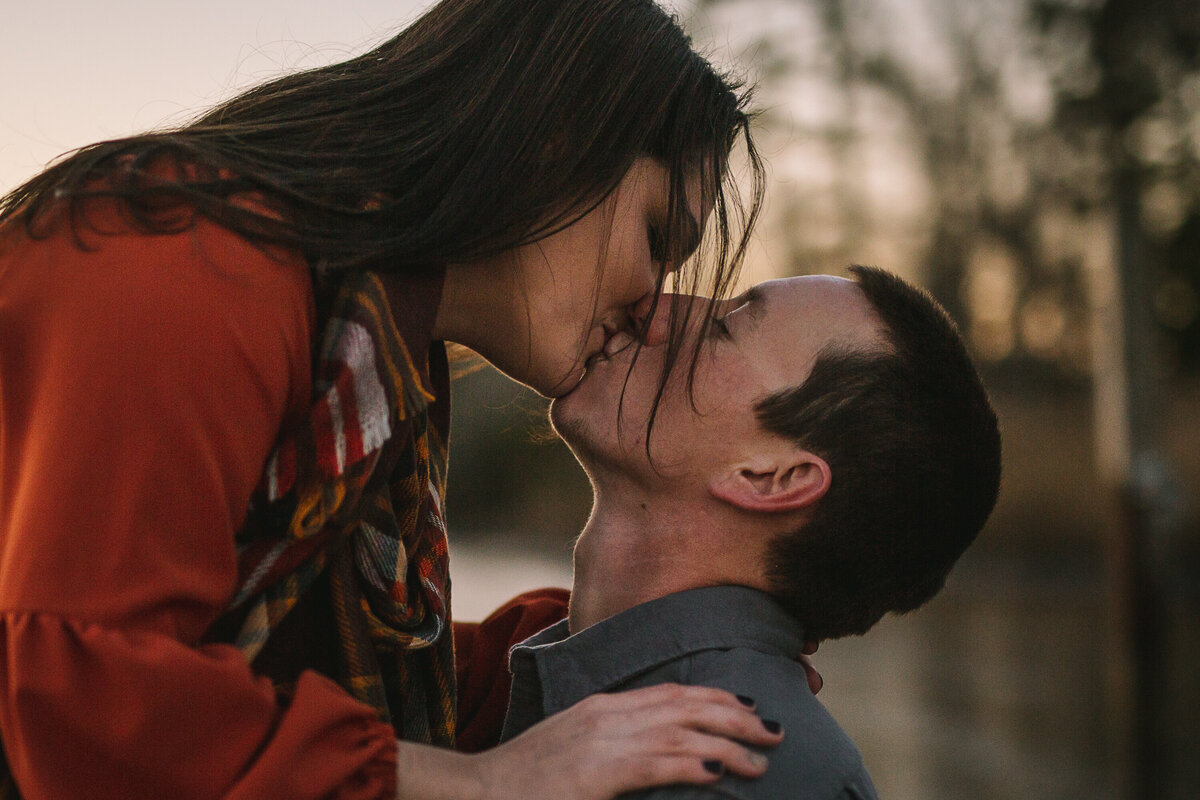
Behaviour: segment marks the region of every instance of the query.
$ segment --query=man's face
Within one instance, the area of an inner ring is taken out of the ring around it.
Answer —
[[[665,353],[665,344],[645,344],[630,372],[635,346],[617,338],[609,344],[610,357],[594,360],[578,388],[551,404],[551,418],[557,430],[592,475],[612,469],[629,478],[678,487],[702,488],[715,471],[743,461],[749,463],[766,449],[793,446],[759,428],[753,407],[773,392],[801,384],[808,376],[819,352],[832,341],[854,347],[881,346],[884,340],[877,317],[865,296],[853,281],[829,276],[806,276],[765,282],[716,308],[716,320],[701,348],[691,399],[687,393],[688,345],[694,342],[701,326],[696,324],[663,393],[652,434],[649,460],[645,448],[646,425],[657,390]],[[667,303],[707,302],[679,295],[665,298],[654,325],[665,325]],[[650,334],[649,342],[663,339]]]

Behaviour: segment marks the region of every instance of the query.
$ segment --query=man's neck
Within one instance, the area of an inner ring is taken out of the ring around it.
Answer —
[[[597,491],[592,513],[576,544],[574,562],[574,581],[569,613],[569,629],[574,633],[634,606],[679,591],[724,583],[741,583],[733,577],[742,572],[713,550],[720,523],[695,505],[681,504],[647,498],[613,497]]]

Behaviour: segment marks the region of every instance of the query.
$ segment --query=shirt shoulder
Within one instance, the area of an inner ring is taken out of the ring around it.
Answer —
[[[765,776],[753,781],[729,775],[710,787],[674,787],[639,796],[660,799],[683,797],[810,800],[876,800],[875,791],[856,745],[809,689],[802,665],[784,656],[743,647],[702,651],[685,656],[644,674],[623,689],[669,682],[715,687],[755,699],[757,713],[764,719],[779,721],[786,733],[783,742],[774,750],[763,750],[771,763]]]

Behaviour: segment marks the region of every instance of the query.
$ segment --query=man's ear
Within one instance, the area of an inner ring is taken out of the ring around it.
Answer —
[[[773,459],[769,458],[736,464],[729,470],[715,477],[709,484],[709,492],[715,497],[743,510],[766,512],[784,512],[798,510],[812,505],[827,493],[831,482],[831,471],[826,461],[817,455],[805,450],[791,450]]]

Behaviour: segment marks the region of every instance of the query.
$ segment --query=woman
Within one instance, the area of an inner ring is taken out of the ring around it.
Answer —
[[[740,137],[760,178],[741,97],[697,55],[672,19],[648,0],[445,0],[400,34],[363,57],[260,85],[179,129],[86,147],[9,194],[0,206],[0,683],[0,733],[14,781],[25,797],[514,797],[605,798],[646,785],[711,782],[723,770],[760,775],[765,765],[739,742],[765,747],[778,743],[743,702],[722,692],[668,687],[590,699],[501,747],[471,757],[428,745],[453,745],[455,701],[443,515],[448,394],[444,340],[464,344],[546,396],[569,392],[612,334],[651,315],[665,279],[689,258],[711,213],[717,251],[676,276],[686,289],[724,293],[742,256],[742,242],[731,244],[725,163]],[[748,231],[758,204],[758,184],[745,216]],[[690,357],[672,340],[671,359]]]

